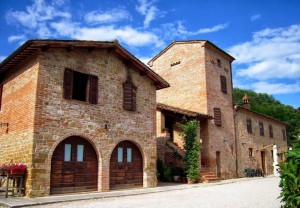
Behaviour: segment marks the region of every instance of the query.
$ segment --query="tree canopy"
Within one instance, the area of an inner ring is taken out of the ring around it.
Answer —
[[[265,115],[284,122],[288,124],[287,130],[288,142],[290,145],[300,133],[300,113],[299,109],[296,109],[291,106],[282,104],[281,102],[277,100],[271,95],[264,93],[257,93],[251,90],[245,90],[237,88],[233,88],[233,100],[236,105],[242,105],[242,98],[246,93],[251,103],[251,110],[252,110]]]

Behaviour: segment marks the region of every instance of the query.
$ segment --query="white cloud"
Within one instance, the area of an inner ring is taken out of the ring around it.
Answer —
[[[148,62],[154,57],[138,57],[140,61],[144,63],[144,64],[148,66]]]
[[[300,93],[300,84],[298,81],[300,77],[300,25],[292,25],[284,28],[269,28],[253,33],[252,40],[247,42],[236,45],[228,49],[229,53],[233,55],[236,59],[233,69],[237,76],[235,80],[243,79],[248,81],[241,82],[237,81],[235,86],[246,89],[253,89],[254,91],[272,94],[279,94]]]
[[[0,62],[2,62],[6,57],[7,56],[0,56]]]
[[[138,0],[139,5],[136,6],[136,9],[141,15],[145,16],[144,23],[143,21],[144,25],[145,28],[149,27],[150,23],[159,16],[163,16],[164,14],[164,12],[162,12],[154,5],[155,1],[151,0]]]
[[[254,14],[256,15],[252,15],[250,19],[252,20],[250,21],[254,21],[257,20],[261,18],[261,14]]]
[[[78,39],[95,40],[110,40],[117,39],[124,43],[128,45],[135,46],[141,46],[155,44],[156,47],[161,47],[164,43],[154,34],[150,32],[144,31],[139,31],[129,26],[121,27],[122,28],[117,28],[113,26],[100,26],[102,27],[88,28],[78,28],[74,34],[74,38]]]
[[[31,6],[27,6],[25,11],[8,11],[6,14],[6,18],[8,23],[20,25],[28,29],[29,32],[34,30],[38,36],[42,38],[46,38],[50,36],[51,32],[48,27],[47,22],[54,21],[58,20],[56,18],[63,19],[71,19],[71,14],[67,12],[61,10],[57,8],[57,5],[62,3],[58,1],[55,1],[49,4],[43,0],[35,0]]]
[[[284,28],[265,29],[254,33],[252,41],[239,44],[232,47],[228,50],[236,59],[235,65],[237,66],[238,70],[237,75],[244,76],[260,80],[275,79],[287,78],[292,79],[296,79],[300,77],[300,25],[294,25]],[[242,67],[238,65],[245,65]]]
[[[88,23],[96,24],[103,23],[108,23],[117,22],[123,20],[130,19],[130,15],[128,11],[125,10],[120,8],[121,9],[113,9],[109,11],[104,12],[100,11],[94,11],[90,12],[85,15],[85,21]]]
[[[23,41],[27,38],[26,37],[25,35],[12,35],[14,36],[9,36],[8,38],[8,42]]]
[[[277,94],[286,94],[299,93],[300,91],[300,84],[298,83],[293,84],[279,83],[258,82],[257,82],[255,83],[253,83],[252,86],[253,90],[260,93],[265,93],[274,95]]]
[[[190,35],[195,35],[207,33],[218,32],[216,31],[222,30],[228,27],[229,23],[224,23],[226,24],[222,24],[216,25],[210,28],[203,28],[198,30],[198,31],[194,32],[190,32],[189,31]]]

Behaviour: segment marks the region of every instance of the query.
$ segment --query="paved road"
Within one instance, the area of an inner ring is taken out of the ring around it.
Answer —
[[[120,197],[104,199],[99,199],[82,201],[58,203],[40,206],[35,207],[53,208],[62,207],[75,208],[79,207],[82,208],[145,208],[193,208],[251,208],[280,208],[280,201],[278,198],[281,189],[278,187],[279,179],[271,177],[273,178],[259,178],[255,180],[237,182],[237,183],[209,186],[191,188],[183,190],[177,190],[165,192],[140,195],[136,196]]]

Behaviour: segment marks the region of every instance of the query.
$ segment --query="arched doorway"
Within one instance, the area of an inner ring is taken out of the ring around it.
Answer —
[[[71,136],[62,141],[56,148],[53,154],[51,162],[50,194],[57,194],[70,193],[90,191],[97,191],[98,175],[98,160],[97,155],[92,145],[87,140],[77,136]]]
[[[142,155],[138,147],[133,143],[129,141],[122,141],[115,147],[112,153],[110,160],[110,189],[124,189],[138,187],[143,187],[143,160]]]

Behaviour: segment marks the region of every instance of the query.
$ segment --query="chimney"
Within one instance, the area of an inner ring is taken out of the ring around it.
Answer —
[[[245,95],[242,99],[242,107],[250,110],[250,101],[246,94]]]

